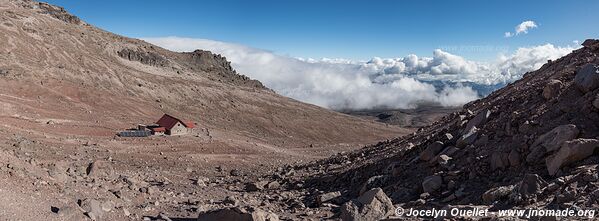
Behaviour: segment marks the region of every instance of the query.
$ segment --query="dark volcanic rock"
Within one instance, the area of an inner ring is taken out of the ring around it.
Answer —
[[[38,2],[40,10],[41,8],[41,13],[48,14],[56,18],[65,22],[77,25],[79,25],[83,23],[79,18],[75,16],[68,13],[64,8],[56,6],[41,2]]]
[[[595,64],[586,64],[578,70],[574,79],[575,84],[584,92],[588,92],[593,90],[599,87],[599,65]]]
[[[136,61],[147,65],[156,66],[164,66],[168,64],[168,60],[162,56],[156,53],[152,52],[147,52],[139,50],[135,50],[127,48],[126,48],[117,52],[117,54],[121,57],[131,61]]]

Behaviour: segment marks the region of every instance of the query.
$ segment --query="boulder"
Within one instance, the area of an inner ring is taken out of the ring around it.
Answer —
[[[317,205],[322,205],[327,202],[331,201],[341,196],[341,192],[337,191],[333,192],[332,192],[321,194],[316,197],[316,202],[319,204]]]
[[[589,48],[595,45],[599,44],[599,40],[593,39],[589,39],[585,40],[582,44],[582,46]]]
[[[259,182],[255,182],[246,184],[246,188],[244,188],[248,191],[257,191],[264,190],[266,186],[268,183],[268,181],[257,181]]]
[[[459,150],[459,149],[453,146],[448,146],[433,158],[427,162],[431,164],[431,165],[435,165],[445,160],[440,158],[444,155],[449,158],[448,159],[448,160],[452,159],[452,155],[453,157]]]
[[[428,161],[430,160],[438,154],[444,147],[444,143],[440,141],[436,141],[429,145],[427,147],[424,151],[420,153],[420,156],[419,156],[422,161]]]
[[[473,118],[469,121],[468,122],[464,130],[466,132],[470,131],[471,129],[475,127],[480,128],[487,122],[491,114],[491,111],[487,109],[480,111],[474,118]]]
[[[67,170],[63,164],[62,162],[58,163],[57,163],[50,165],[50,167],[48,171],[49,176],[53,178],[57,183],[65,184],[69,179],[69,177],[66,172]]]
[[[567,125],[561,125],[542,135],[534,142],[533,146],[539,145],[545,147],[545,151],[548,152],[554,151],[560,148],[561,145],[566,141],[571,140],[577,137],[579,133],[579,131],[576,126],[577,125],[569,124]]]
[[[555,175],[560,168],[565,165],[573,163],[584,159],[592,155],[596,148],[599,147],[599,140],[593,139],[578,139],[574,140],[565,142],[559,150],[550,156],[546,160],[546,164],[548,171],[550,175]]]
[[[341,211],[340,218],[343,221],[363,221],[380,220],[385,219],[394,214],[395,209],[392,202],[386,194],[380,188],[376,188],[366,192],[356,199],[350,201],[346,203],[341,207]]]
[[[576,72],[576,75],[574,81],[575,85],[579,88],[578,89],[585,93],[593,90],[599,87],[599,65],[595,64],[587,64],[583,66]]]
[[[547,151],[546,151],[545,147],[538,145],[537,146],[533,146],[530,152],[526,157],[526,162],[530,163],[531,164],[535,164],[541,160],[545,155]]]
[[[88,217],[92,220],[101,220],[103,216],[104,212],[104,211],[101,204],[98,200],[92,199],[83,199],[85,200],[80,200],[79,205],[83,210]]]
[[[91,163],[90,163],[86,169],[86,174],[88,177],[97,178],[104,178],[109,179],[113,178],[114,173],[112,167],[109,162],[99,160]]]
[[[198,216],[198,221],[220,221],[224,220],[247,221],[279,221],[278,215],[273,213],[264,211],[260,209],[252,207],[234,207],[232,208],[228,208],[210,211],[202,213]]]
[[[504,199],[508,197],[513,191],[515,187],[513,185],[509,186],[503,186],[497,187],[490,189],[484,193],[482,194],[482,198],[485,203],[492,203],[498,200]]]
[[[437,175],[433,175],[431,176],[425,177],[422,183],[423,191],[426,193],[430,193],[435,191],[441,188],[443,183],[443,180],[441,176]]]
[[[474,143],[478,137],[478,128],[476,127],[472,127],[470,130],[465,132],[463,136],[458,139],[456,143],[456,147],[461,148],[463,148],[469,145]]]
[[[536,174],[526,174],[523,179],[518,188],[518,193],[525,198],[530,198],[535,197],[541,193],[544,188],[548,185],[546,181],[544,181],[541,177]]]
[[[553,98],[558,96],[562,87],[562,82],[558,80],[550,80],[546,86],[544,88],[542,93],[543,97],[547,100],[549,100]]]

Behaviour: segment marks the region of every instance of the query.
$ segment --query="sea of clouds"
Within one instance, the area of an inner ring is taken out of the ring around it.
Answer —
[[[336,110],[358,110],[388,108],[414,108],[421,104],[439,104],[443,106],[459,106],[486,95],[497,88],[521,78],[526,72],[538,69],[549,60],[554,60],[567,54],[577,48],[570,46],[560,47],[548,44],[525,48],[519,48],[510,55],[499,55],[495,61],[486,63],[472,61],[439,49],[433,51],[432,57],[421,57],[412,54],[399,58],[373,58],[368,61],[355,61],[340,59],[305,59],[279,55],[268,51],[235,44],[203,39],[172,37],[142,38],[146,41],[174,51],[192,51],[198,49],[208,50],[227,57],[238,72],[260,81],[278,93],[301,101]]]

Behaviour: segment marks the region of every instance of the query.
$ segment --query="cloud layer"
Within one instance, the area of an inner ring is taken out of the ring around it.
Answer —
[[[530,29],[536,28],[538,27],[536,23],[534,21],[528,20],[529,21],[524,21],[515,27],[515,33],[509,32],[507,32],[503,35],[506,37],[512,37],[516,35],[525,34],[527,34]]]
[[[268,51],[248,47],[241,45],[202,39],[171,37],[143,39],[149,42],[176,51],[192,51],[196,49],[209,50],[227,57],[239,72],[261,81],[267,86],[283,95],[324,107],[339,110],[347,109],[400,108],[413,108],[424,103],[436,103],[445,106],[459,106],[487,94],[489,88],[494,88],[519,79],[525,72],[537,69],[549,59],[556,59],[572,51],[573,47],[559,47],[549,44],[527,48],[520,48],[510,55],[502,55],[493,63],[474,62],[438,49],[434,51],[432,57],[421,57],[412,54],[401,58],[374,58],[368,61],[355,61],[340,59],[302,59],[278,55]]]

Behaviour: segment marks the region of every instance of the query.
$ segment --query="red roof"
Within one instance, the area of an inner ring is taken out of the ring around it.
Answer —
[[[167,114],[164,114],[159,120],[157,123],[159,125],[162,127],[163,127],[168,130],[172,129],[178,122],[180,122],[187,128],[194,128],[195,126],[195,124],[193,122],[189,121],[185,122],[180,120],[179,119],[174,117]]]

